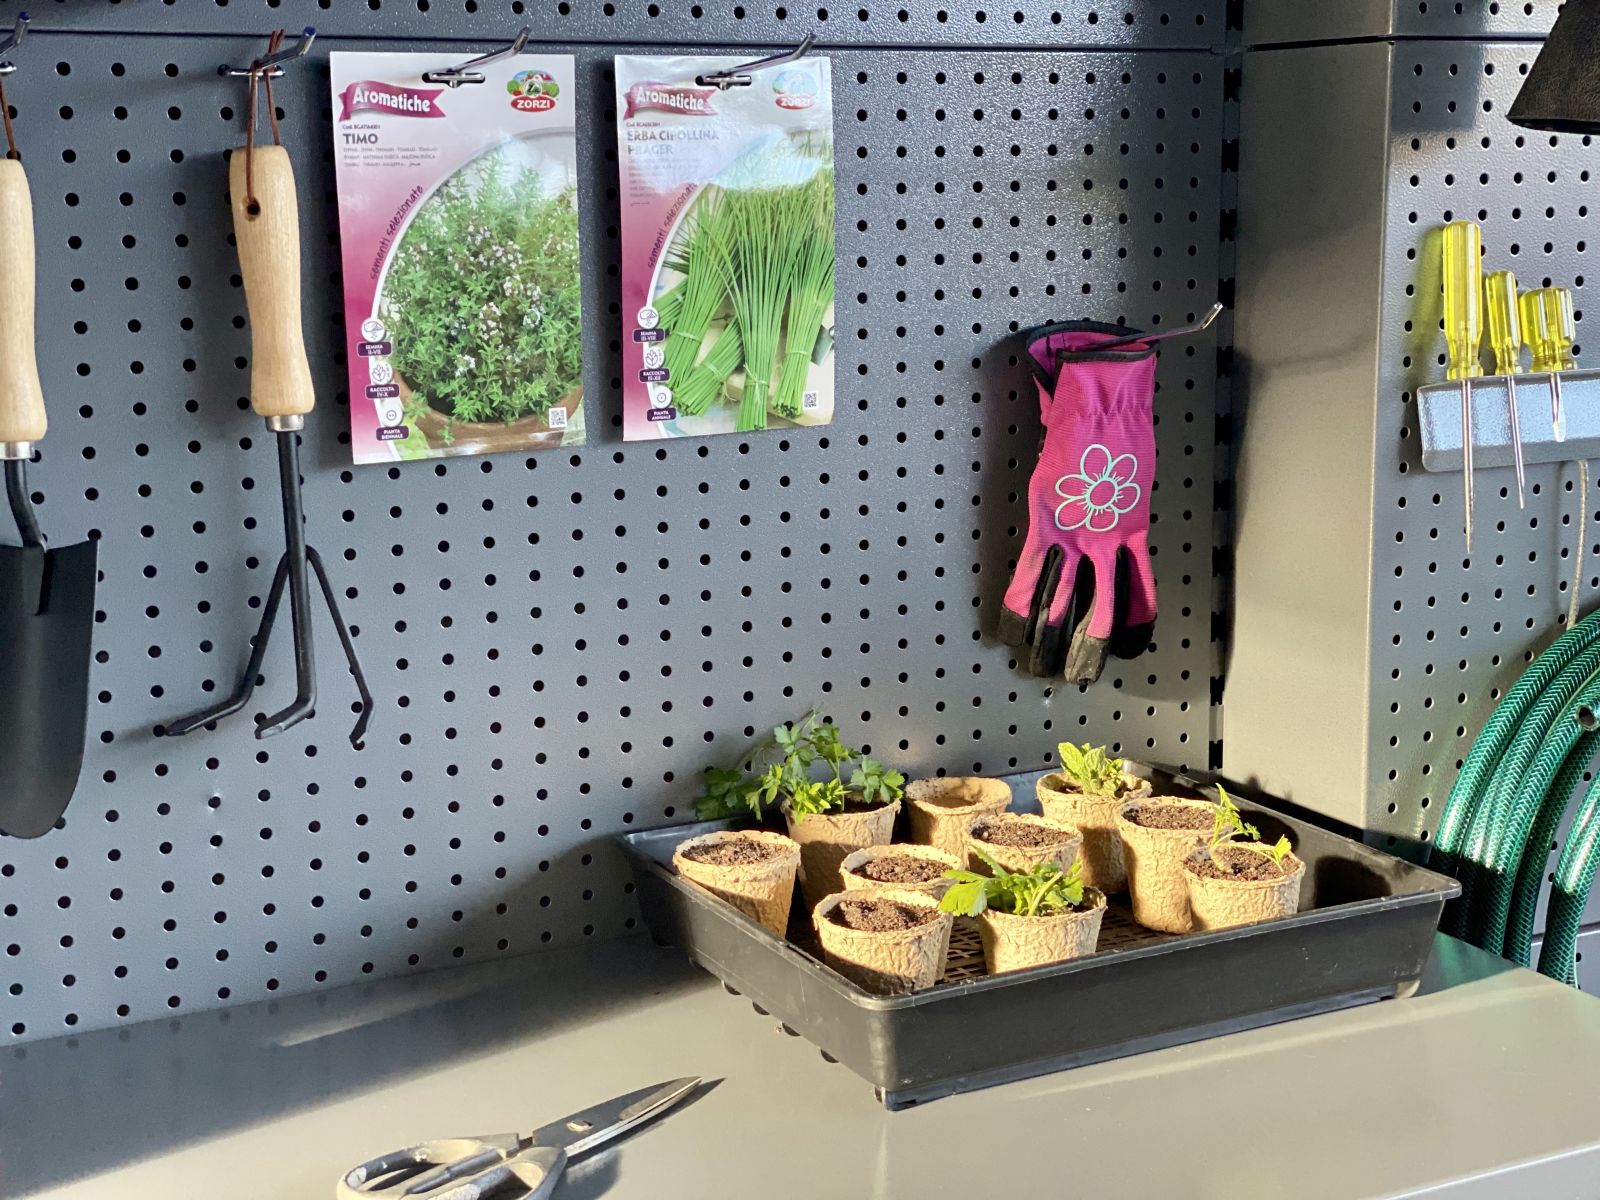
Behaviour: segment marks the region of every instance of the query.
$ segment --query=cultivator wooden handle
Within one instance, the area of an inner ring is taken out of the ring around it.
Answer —
[[[0,458],[27,458],[29,444],[45,437],[47,421],[35,352],[35,249],[31,199],[28,182],[20,161],[0,158]]]
[[[252,334],[251,407],[266,419],[303,417],[314,409],[314,393],[302,329],[301,264],[297,196],[292,166],[286,150],[279,146],[259,146],[247,152],[243,147],[233,153],[230,165],[230,188],[235,233]]]

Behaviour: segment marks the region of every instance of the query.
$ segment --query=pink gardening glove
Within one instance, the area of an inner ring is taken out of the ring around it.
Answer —
[[[1149,643],[1156,615],[1156,598],[1148,545],[1150,497],[1156,463],[1152,412],[1156,350],[1135,345],[1095,354],[1094,343],[1137,331],[1080,320],[1025,331],[1028,360],[1040,392],[1043,446],[1029,485],[1029,531],[1005,598],[997,634],[1005,644],[1030,647],[1026,665],[1034,675],[1051,676],[1063,671],[1069,683],[1091,683],[1100,676],[1108,651],[1124,658],[1137,657]]]

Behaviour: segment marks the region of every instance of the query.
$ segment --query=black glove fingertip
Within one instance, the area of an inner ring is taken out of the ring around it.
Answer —
[[[1101,676],[1107,655],[1108,645],[1107,640],[1084,635],[1074,636],[1068,649],[1064,671],[1064,676],[1069,683],[1084,685],[1095,683]]]

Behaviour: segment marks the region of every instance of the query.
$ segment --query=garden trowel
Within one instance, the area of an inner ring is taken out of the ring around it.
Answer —
[[[25,479],[25,467],[47,424],[34,347],[35,254],[30,193],[21,163],[0,159],[0,450],[9,507],[18,527],[20,546],[0,546],[0,832],[19,837],[40,837],[56,823],[73,795],[83,760],[97,572],[97,542],[45,549]]]

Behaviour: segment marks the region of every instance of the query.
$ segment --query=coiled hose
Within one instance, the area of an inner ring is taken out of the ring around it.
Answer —
[[[1581,921],[1600,860],[1600,778],[1590,785],[1558,862],[1547,915],[1545,938],[1540,954],[1539,971],[1576,986],[1576,942]]]
[[[1469,751],[1443,813],[1435,845],[1435,865],[1462,880],[1464,896],[1446,915],[1445,930],[1524,964],[1530,957],[1536,907],[1552,837],[1600,741],[1600,615],[1599,610],[1578,622],[1535,659],[1500,702]],[[1572,982],[1576,939],[1583,908],[1600,862],[1600,785],[1590,789],[1558,867],[1540,965],[1542,972]]]

